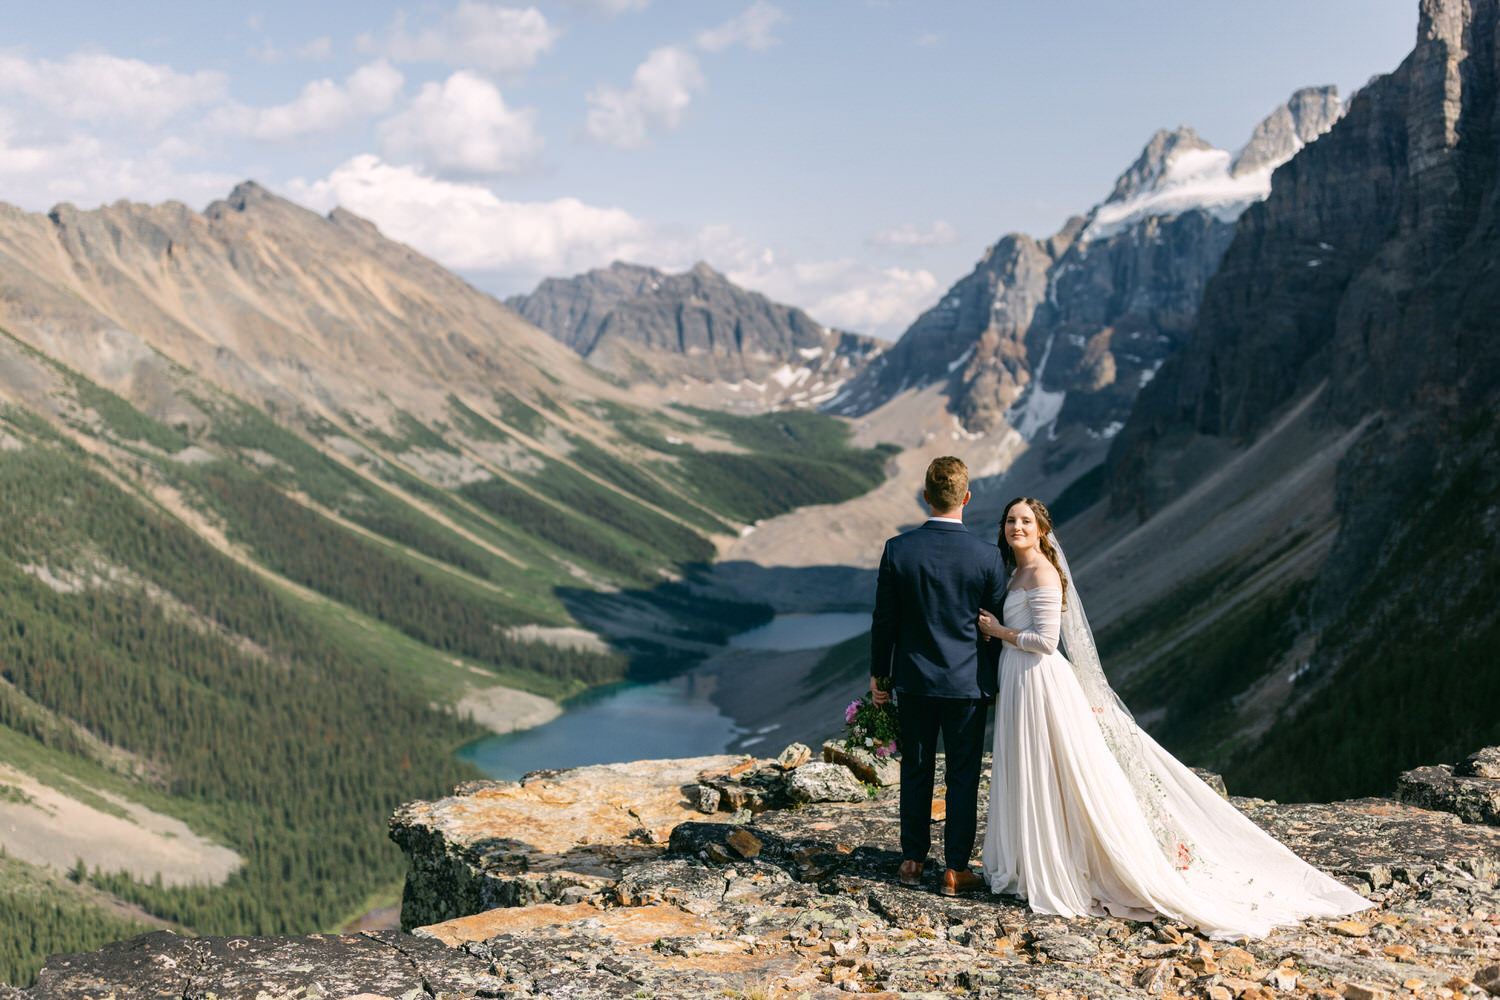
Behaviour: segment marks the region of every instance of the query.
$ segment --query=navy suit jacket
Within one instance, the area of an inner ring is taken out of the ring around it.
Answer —
[[[985,655],[996,641],[981,645],[976,618],[981,607],[1000,617],[1007,577],[999,548],[970,534],[963,524],[930,520],[919,527],[888,540],[880,563],[871,633],[872,677],[892,676],[896,691],[935,697],[979,699],[997,693],[996,656]]]

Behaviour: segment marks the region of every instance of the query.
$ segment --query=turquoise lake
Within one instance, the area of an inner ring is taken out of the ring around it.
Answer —
[[[649,684],[623,683],[594,689],[562,703],[563,714],[547,724],[520,732],[490,736],[462,747],[457,756],[472,762],[493,779],[516,780],[529,771],[648,759],[688,757],[722,753],[731,742],[749,733],[720,710],[712,699],[717,678],[692,670],[682,676]],[[768,624],[733,636],[725,650],[792,651],[826,647],[869,630],[869,612],[780,615]],[[767,734],[778,727],[773,725],[757,731]]]

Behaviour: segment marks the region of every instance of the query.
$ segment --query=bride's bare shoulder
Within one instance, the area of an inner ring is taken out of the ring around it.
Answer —
[[[1045,562],[1035,568],[1034,573],[1034,586],[1060,588],[1061,584],[1061,577],[1057,569],[1049,562]]]

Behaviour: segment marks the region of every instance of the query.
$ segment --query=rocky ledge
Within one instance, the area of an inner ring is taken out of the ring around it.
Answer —
[[[897,791],[877,788],[852,803],[808,801],[849,787],[796,748],[777,761],[715,757],[536,773],[517,783],[477,782],[438,802],[410,804],[392,819],[392,835],[412,856],[404,913],[415,930],[338,936],[186,939],[162,932],[83,955],[56,956],[29,991],[0,990],[0,1000],[155,997],[317,1000],[324,997],[698,998],[702,997],[829,998],[847,993],[1097,1000],[1106,997],[1347,1000],[1487,998],[1500,992],[1500,827],[1389,798],[1300,805],[1232,798],[1247,815],[1308,860],[1370,897],[1375,907],[1348,920],[1303,922],[1258,940],[1213,944],[1172,920],[1064,919],[1030,913],[1015,897],[941,897],[932,872],[918,889],[896,883]],[[1428,776],[1497,782],[1463,765]]]

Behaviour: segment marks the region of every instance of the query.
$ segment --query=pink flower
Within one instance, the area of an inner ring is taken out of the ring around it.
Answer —
[[[849,705],[846,709],[845,716],[846,723],[852,723],[857,715],[858,711],[861,706],[861,702],[857,700]]]
[[[875,749],[875,753],[878,757],[885,758],[894,754],[896,750],[894,742],[879,746]]]

